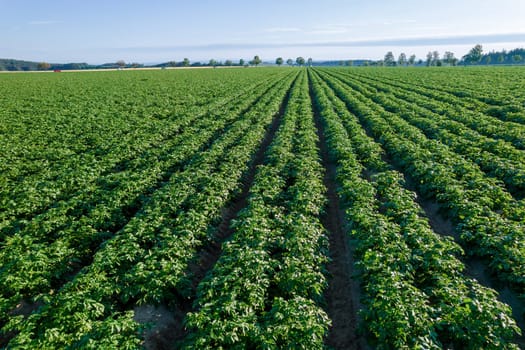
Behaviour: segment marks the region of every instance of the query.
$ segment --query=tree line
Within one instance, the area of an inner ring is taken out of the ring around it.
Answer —
[[[457,58],[453,52],[445,51],[442,57],[439,51],[429,51],[424,60],[413,54],[409,56],[403,52],[396,57],[392,51],[387,52],[382,60],[353,60],[340,61],[338,65],[345,66],[359,65],[364,66],[425,66],[429,67],[438,66],[479,65],[525,64],[525,48],[518,48],[508,51],[492,51],[484,54],[482,44],[477,44],[463,57]],[[44,62],[36,62],[8,59],[0,59],[0,70],[9,71],[61,70],[103,69],[112,68],[140,68],[145,66],[139,62],[127,63],[123,60],[99,65],[90,65],[86,63],[77,63],[55,64]],[[235,62],[229,59],[222,61],[211,59],[207,62],[191,62],[187,57],[180,61],[170,61],[152,66],[160,68],[171,67],[190,67],[209,66],[213,67],[224,66],[257,66],[262,63],[262,59],[256,54],[252,60],[248,61],[242,58]],[[290,66],[310,66],[314,63],[312,58],[306,59],[300,56],[295,59],[289,58],[285,61],[283,57],[275,58],[275,64],[281,66],[285,63]]]
[[[484,54],[482,44],[477,44],[465,55],[461,59],[457,58],[453,52],[446,51],[442,57],[438,51],[429,51],[426,56],[425,60],[420,59],[416,61],[416,56],[412,55],[407,59],[406,53],[401,53],[396,60],[392,50],[386,53],[383,60],[369,62],[367,65],[392,66],[403,66],[426,65],[427,67],[436,66],[478,65],[513,64],[522,64],[525,60],[525,49],[519,48],[507,52],[506,50],[499,52],[494,51]]]

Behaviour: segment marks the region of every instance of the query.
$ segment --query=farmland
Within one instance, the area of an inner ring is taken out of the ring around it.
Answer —
[[[0,349],[134,349],[138,348],[229,349],[324,349],[516,349],[524,346],[525,312],[525,69],[518,67],[486,68],[277,68],[86,72],[51,74],[2,74],[0,80]]]

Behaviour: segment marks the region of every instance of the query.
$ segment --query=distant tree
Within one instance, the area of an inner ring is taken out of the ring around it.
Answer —
[[[408,61],[405,53],[401,53],[399,56],[398,60],[398,64],[401,66],[402,66],[406,65]]]
[[[131,67],[134,68],[139,68],[143,66],[142,64],[136,62],[132,62],[134,63],[131,63]]]
[[[480,62],[482,58],[483,48],[482,50],[482,45],[478,44],[471,49],[467,55],[463,56],[463,60],[465,63],[472,64],[476,64]]]
[[[363,64],[363,66],[368,67],[370,64],[370,62],[368,61],[364,61]]]
[[[441,66],[441,64],[440,55],[438,51],[433,51],[432,54],[432,58],[431,65],[434,66]]]
[[[340,60],[338,64],[340,65],[338,66],[344,66],[345,64],[344,60]]]
[[[415,56],[414,54],[410,56],[408,60],[408,62],[410,65],[414,65],[416,61],[416,54]]]
[[[182,66],[186,67],[190,66],[190,60],[188,58],[184,58],[182,62]]]
[[[278,57],[275,62],[278,66],[281,66],[282,65],[284,61],[282,57]]]
[[[490,64],[492,61],[492,59],[490,55],[489,55],[485,58],[484,62],[486,65],[490,65]]]
[[[215,59],[210,59],[208,65],[214,67],[216,67],[218,63]]]
[[[349,60],[346,62],[347,66],[352,67],[353,65],[353,61],[351,60]]]
[[[259,56],[257,55],[256,55],[251,62],[251,64],[257,66],[262,62]]]
[[[498,55],[497,62],[501,64],[502,63],[505,61],[505,56],[503,54],[499,54],[501,55]]]
[[[300,66],[304,65],[305,63],[305,59],[302,57],[297,57],[296,59],[296,63]]]
[[[384,60],[384,64],[387,66],[394,66],[395,64],[395,59],[393,53],[390,51],[385,55]]]
[[[124,60],[118,60],[116,63],[116,65],[120,68],[122,68],[126,66],[126,64]]]
[[[311,67],[313,63],[313,59],[312,58],[308,58],[308,61],[307,59],[308,66],[310,66]]]
[[[512,58],[513,62],[518,63],[522,61],[522,56],[517,54],[515,55],[513,55]]]
[[[244,66],[245,62],[245,60],[244,59],[240,59],[239,62],[239,66]]]
[[[431,66],[432,61],[433,57],[432,52],[429,51],[426,56],[426,65],[427,67]]]
[[[224,63],[225,66],[232,66],[233,64],[234,63],[230,60],[226,60]]]
[[[38,70],[46,70],[50,69],[51,65],[49,63],[45,62],[42,62],[38,63]]]
[[[421,59],[419,59],[417,62],[418,65],[421,65],[425,62]]]
[[[444,56],[443,61],[447,64],[454,66],[457,64],[457,60],[454,56],[454,53],[449,51],[446,51],[444,54]]]
[[[286,63],[291,66],[293,65],[293,61],[290,57],[289,59],[287,59]]]

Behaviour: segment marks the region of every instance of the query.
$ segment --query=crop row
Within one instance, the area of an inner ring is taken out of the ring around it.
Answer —
[[[74,347],[97,348],[109,348],[117,345],[121,348],[136,348],[140,343],[139,326],[133,319],[132,307],[137,303],[177,302],[176,298],[183,298],[188,294],[189,276],[188,264],[195,258],[196,251],[214,238],[209,234],[221,219],[221,210],[234,196],[248,167],[251,158],[264,135],[266,128],[277,112],[294,75],[288,76],[261,98],[259,102],[234,121],[207,150],[198,153],[186,163],[183,169],[172,174],[163,186],[155,192],[138,213],[120,230],[112,237],[107,239],[94,255],[92,263],[85,267],[58,291],[51,291],[38,296],[31,301],[43,304],[29,316],[11,316],[3,332],[15,335],[9,343],[10,347],[51,348]],[[232,117],[228,111],[226,117]]]
[[[507,141],[511,143],[516,147],[522,150],[525,149],[525,125],[509,121],[504,121],[473,109],[471,103],[466,102],[454,95],[434,89],[417,87],[407,83],[400,82],[390,83],[383,83],[383,88],[387,91],[391,90],[386,85],[391,85],[393,90],[406,89],[416,93],[417,97],[409,101],[426,107],[435,112],[443,115],[449,119],[457,121],[463,124],[485,136]]]
[[[387,89],[385,94],[378,91],[386,90],[381,83],[366,84],[367,89],[360,91],[387,110],[400,116],[423,131],[427,137],[438,140],[449,147],[457,153],[462,155],[478,165],[491,176],[500,179],[515,196],[523,196],[525,192],[525,153],[521,150],[517,149],[507,142],[502,140],[498,140],[482,135],[460,123],[438,113],[433,112],[432,108],[419,106],[417,93],[406,91],[401,88],[393,89]],[[443,105],[442,109],[446,111],[448,106]]]
[[[465,252],[487,258],[493,271],[501,278],[511,282],[521,294],[525,289],[525,250],[523,246],[524,235],[522,207],[492,179],[484,175],[478,167],[462,158],[437,141],[428,139],[417,129],[398,116],[387,111],[364,96],[358,90],[351,88],[337,79],[330,77],[328,83],[362,123],[383,146],[392,160],[398,167],[411,176],[419,192],[436,199],[456,224],[456,230],[459,235]]]
[[[386,71],[379,72],[370,71],[365,74],[359,74],[360,77],[372,78],[382,83],[397,87],[408,88],[415,92],[424,91],[431,93],[439,92],[441,97],[445,102],[453,99],[457,103],[471,110],[486,114],[502,120],[525,124],[525,107],[522,102],[524,97],[521,87],[525,80],[522,69],[518,68],[493,69],[473,68],[460,73],[444,70],[430,71],[412,70],[390,72]],[[452,97],[459,97],[458,100]]]
[[[0,171],[2,175],[0,185],[0,239],[22,227],[35,216],[55,206],[59,202],[77,197],[84,203],[85,188],[102,187],[101,177],[126,169],[137,160],[162,156],[162,151],[170,153],[169,146],[196,121],[239,100],[238,96],[246,96],[246,92],[262,89],[267,82],[277,80],[275,76],[258,76],[255,83],[249,79],[238,79],[239,86],[223,84],[222,79],[196,79],[189,88],[177,75],[173,81],[152,75],[151,81],[137,91],[136,80],[119,80],[111,75],[68,76],[72,81],[40,81],[46,88],[45,94],[30,83],[23,89],[12,89],[17,95],[7,92],[4,98],[6,103],[0,107],[2,122],[6,127],[0,147]]]
[[[231,240],[224,244],[223,253],[216,265],[199,287],[196,303],[197,311],[189,315],[187,325],[194,331],[185,346],[189,348],[279,348],[312,349],[321,348],[330,323],[326,314],[321,307],[323,293],[327,283],[323,272],[326,261],[327,239],[318,217],[325,203],[322,166],[319,159],[316,134],[308,91],[306,71],[302,71],[300,79],[294,85],[281,125],[266,155],[266,162],[258,168],[246,207],[232,226],[235,230]]]
[[[413,193],[405,189],[403,177],[381,159],[382,153],[380,147],[366,135],[357,118],[349,113],[345,105],[317,74],[313,72],[312,79],[315,101],[322,117],[328,143],[337,166],[337,177],[340,187],[339,192],[345,207],[350,231],[356,246],[355,258],[361,271],[365,308],[362,312],[365,326],[378,348],[441,348],[451,346],[455,348],[513,348],[512,340],[515,332],[519,330],[510,315],[510,307],[498,302],[495,291],[480,286],[475,280],[463,276],[464,265],[455,257],[463,251],[453,242],[434,233],[415,202]]]
[[[52,209],[34,218],[28,224],[6,239],[0,253],[1,268],[0,273],[1,278],[8,282],[0,287],[1,307],[2,314],[10,310],[23,298],[27,299],[58,287],[67,279],[67,275],[87,264],[100,244],[126,225],[136,211],[149,199],[150,193],[163,186],[161,182],[169,179],[159,176],[169,168],[173,170],[166,175],[170,175],[177,169],[182,169],[200,151],[204,150],[232,123],[239,118],[240,113],[257,101],[258,95],[254,94],[254,99],[246,98],[246,102],[234,105],[224,111],[220,119],[213,113],[214,118],[204,118],[190,126],[174,142],[169,141],[165,147],[159,147],[162,153],[148,154],[134,161],[121,171],[100,177],[96,182],[105,186],[85,188],[81,195],[58,203]]]

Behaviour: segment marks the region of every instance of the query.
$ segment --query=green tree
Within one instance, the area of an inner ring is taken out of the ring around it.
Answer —
[[[351,60],[349,60],[345,63],[347,63],[347,66],[352,67],[353,65],[353,61]]]
[[[262,61],[258,55],[256,55],[251,62],[251,64],[256,65],[254,66],[258,66]]]
[[[275,63],[279,66],[280,66],[282,65],[284,61],[282,57],[279,57],[277,58]]]
[[[434,66],[441,66],[441,64],[440,55],[438,51],[433,51],[432,54],[432,60],[431,65]]]
[[[305,59],[302,57],[297,57],[296,59],[296,63],[300,66],[304,65],[305,63]]]
[[[416,54],[415,56],[414,54],[410,56],[408,62],[410,65],[414,65],[416,61]]]
[[[50,69],[51,65],[49,63],[45,62],[40,62],[38,65],[38,70],[46,70]]]
[[[291,66],[293,65],[293,61],[290,57],[289,59],[287,59],[286,63]]]
[[[245,62],[245,60],[244,59],[240,59],[239,62],[239,66],[244,66]]]
[[[426,56],[426,66],[429,67],[431,66],[432,60],[433,57],[432,52],[429,51]]]
[[[513,55],[512,58],[513,62],[518,63],[522,61],[522,56],[520,55]]]
[[[224,66],[232,66],[233,64],[234,63],[230,60],[226,60],[224,64],[226,65]]]
[[[398,64],[401,66],[402,66],[406,65],[408,61],[405,53],[401,53],[399,56],[398,60]]]
[[[458,60],[454,57],[454,53],[449,51],[446,51],[444,54],[444,56],[443,61],[447,64],[454,66],[456,65],[457,61]]]
[[[313,63],[313,59],[312,58],[308,58],[308,61],[307,59],[308,66],[310,66],[311,67]]]
[[[497,62],[501,64],[502,63],[505,61],[505,58],[503,54],[500,54],[497,59]]]
[[[122,68],[126,66],[126,64],[124,60],[118,60],[116,63],[116,65],[120,68]]]
[[[182,62],[182,65],[185,67],[189,67],[190,65],[190,60],[188,58],[184,58]]]
[[[467,55],[463,56],[463,61],[466,63],[472,64],[476,64],[480,62],[482,58],[483,48],[482,50],[482,45],[478,44],[471,49]]]
[[[213,67],[215,68],[217,66],[218,62],[214,59],[210,59],[208,65]]]
[[[395,64],[395,59],[393,53],[390,51],[385,55],[384,60],[384,64],[387,66],[394,66]]]

